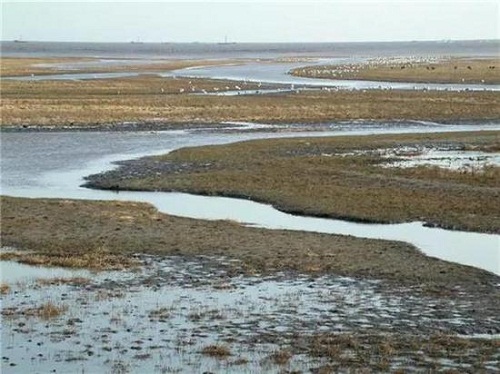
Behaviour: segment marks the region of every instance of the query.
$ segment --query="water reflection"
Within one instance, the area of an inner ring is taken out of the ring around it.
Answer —
[[[172,215],[203,219],[230,219],[261,227],[349,235],[360,237],[398,240],[412,243],[428,255],[463,264],[475,266],[500,274],[500,237],[496,235],[460,232],[424,227],[418,222],[390,225],[353,223],[337,220],[293,216],[279,211],[267,205],[244,200],[214,197],[207,197],[176,193],[132,192],[116,192],[91,190],[80,187],[84,176],[114,167],[114,161],[160,153],[182,147],[226,143],[241,140],[282,136],[321,136],[330,135],[442,131],[445,125],[424,123],[409,123],[407,127],[382,124],[363,129],[359,126],[350,124],[353,131],[342,130],[315,134],[305,133],[224,133],[197,131],[185,131],[149,133],[145,132],[57,133],[2,133],[2,171],[1,180],[2,194],[21,197],[67,198],[78,199],[136,201],[151,203],[161,211]],[[497,124],[450,126],[448,130],[499,129]]]

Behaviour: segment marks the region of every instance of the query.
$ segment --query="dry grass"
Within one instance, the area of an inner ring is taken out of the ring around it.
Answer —
[[[2,125],[75,125],[118,123],[126,121],[147,122],[196,122],[243,121],[273,123],[312,123],[363,118],[372,119],[423,119],[430,120],[449,119],[500,118],[500,95],[489,92],[476,92],[472,93],[460,92],[370,92],[309,92],[296,95],[289,94],[285,95],[241,97],[193,96],[185,94],[164,95],[160,93],[124,96],[120,95],[110,96],[97,95],[81,98],[69,92],[58,98],[13,97],[9,94],[4,94],[2,100]]]
[[[373,368],[383,372],[391,371],[391,365],[396,364],[419,371],[427,371],[431,369],[438,371],[447,366],[441,361],[444,359],[467,365],[460,368],[468,368],[466,372],[484,371],[486,362],[494,360],[500,346],[500,341],[496,340],[467,339],[445,334],[438,334],[430,336],[420,336],[400,334],[392,335],[348,334],[320,334],[310,337],[304,337],[292,343],[296,352],[306,352],[314,357],[321,357],[329,363],[318,372],[331,373],[347,368],[352,369]]]
[[[201,352],[204,355],[217,358],[224,358],[231,355],[231,352],[229,348],[225,346],[221,345],[213,344],[215,345],[210,345],[203,348]]]
[[[0,295],[8,295],[6,294],[10,293],[11,289],[9,285],[5,283],[0,283]]]
[[[51,302],[47,302],[35,310],[35,315],[42,319],[47,320],[52,319],[58,317],[64,313],[67,309],[67,307],[63,305],[59,306],[58,306]]]
[[[229,121],[248,121],[270,123],[312,123],[363,118],[370,119],[423,119],[432,120],[447,119],[500,118],[500,94],[493,92],[419,92],[415,91],[303,92],[299,94],[290,94],[227,97],[190,94],[192,85],[198,90],[204,89],[208,91],[232,89],[241,83],[224,81],[162,78],[154,76],[130,78],[74,82],[68,81],[26,82],[2,81],[2,125],[34,125],[93,125],[128,122],[147,122],[194,123]],[[256,88],[249,84],[246,88]]]
[[[95,270],[121,270],[139,265],[138,263],[129,257],[113,254],[102,247],[90,248],[86,251],[85,248],[81,248],[76,251],[68,252],[64,247],[73,245],[68,240],[68,243],[60,242],[54,242],[50,251],[33,253],[13,252],[0,253],[0,260],[12,260],[30,265],[39,266],[64,267],[71,268],[85,268]]]
[[[181,149],[166,155],[143,160],[140,168],[135,164],[134,172],[126,166],[92,180],[91,186],[114,189],[181,191],[207,195],[236,196],[269,203],[284,211],[305,215],[333,217],[355,221],[386,222],[426,221],[430,224],[450,228],[484,232],[500,232],[500,219],[497,201],[500,191],[500,167],[489,167],[480,172],[457,172],[434,167],[423,167],[404,169],[378,167],[388,161],[376,155],[335,156],[355,150],[370,150],[419,145],[440,147],[447,146],[463,149],[497,147],[500,142],[500,132],[423,134],[331,137],[327,138],[307,138],[261,140],[225,145]],[[155,169],[148,169],[148,160],[154,160]],[[171,164],[184,166],[180,169],[171,168]]]
[[[28,317],[34,317],[39,318],[43,320],[49,320],[57,318],[64,314],[67,311],[68,307],[62,304],[58,305],[52,302],[53,301],[49,301],[37,307],[33,308],[20,309],[14,308],[7,308],[2,310],[2,316],[9,318]]]
[[[475,60],[467,59],[448,59],[434,62],[403,62],[392,60],[385,63],[374,62],[337,66],[333,65],[325,66],[312,66],[293,70],[292,75],[315,78],[338,79],[354,79],[378,81],[392,81],[428,83],[475,83],[500,84],[500,65],[498,59],[479,59]],[[352,71],[347,71],[339,72],[347,69]]]
[[[268,273],[291,270],[316,274],[328,273],[357,277],[377,278],[404,284],[438,287],[442,290],[460,285],[464,287],[498,282],[498,277],[484,271],[427,257],[411,246],[403,243],[323,234],[249,228],[220,221],[207,222],[159,214],[152,206],[140,203],[29,199],[2,197],[2,218],[1,233],[3,245],[34,251],[54,258],[79,256],[90,248],[106,247],[111,254],[123,259],[130,258],[130,254],[141,252],[154,254],[187,256],[198,255],[226,256],[241,260],[244,272],[251,273]]]

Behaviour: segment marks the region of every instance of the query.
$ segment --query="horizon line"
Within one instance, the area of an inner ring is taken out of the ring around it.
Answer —
[[[12,39],[0,40],[0,43],[9,42],[16,43],[85,43],[108,44],[214,44],[223,45],[246,44],[328,44],[341,43],[345,44],[352,43],[402,43],[431,42],[467,42],[482,41],[493,42],[497,41],[500,42],[500,38],[489,38],[485,39],[431,39],[395,40],[374,40],[352,41],[264,41],[240,41],[223,42],[211,41],[139,41],[135,40],[119,41],[94,41],[74,40],[70,41],[56,40],[41,40],[19,39]]]

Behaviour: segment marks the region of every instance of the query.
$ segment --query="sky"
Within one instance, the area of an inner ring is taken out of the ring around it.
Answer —
[[[347,1],[253,1],[167,1],[146,2],[132,1],[17,1],[1,0],[2,20],[1,40],[19,39],[32,41],[143,42],[223,42],[227,36],[228,42],[344,42],[377,41],[443,40],[500,39],[500,2],[476,0],[462,1],[383,0]]]

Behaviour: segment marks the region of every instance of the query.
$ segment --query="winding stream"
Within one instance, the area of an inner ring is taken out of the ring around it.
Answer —
[[[378,89],[411,90],[428,90],[473,91],[500,91],[500,85],[464,84],[426,83],[392,82],[357,80],[325,79],[300,77],[294,76],[287,73],[294,69],[317,64],[337,64],[357,62],[357,60],[349,59],[320,60],[315,62],[269,63],[253,62],[237,65],[210,66],[181,69],[166,73],[160,74],[163,76],[172,76],[198,78],[223,79],[227,80],[257,82],[273,84],[282,84],[306,87],[327,88],[329,87],[341,89],[357,90]]]
[[[477,267],[500,274],[500,256],[499,252],[500,236],[496,235],[453,231],[425,227],[419,222],[399,224],[363,224],[327,219],[295,216],[278,211],[271,206],[240,199],[208,197],[179,193],[149,192],[118,192],[92,190],[80,187],[85,176],[111,168],[115,161],[168,152],[183,147],[226,143],[261,138],[301,136],[316,136],[365,135],[379,133],[428,132],[500,129],[500,124],[441,125],[443,124],[410,121],[403,123],[354,123],[333,125],[331,131],[317,133],[291,132],[278,133],[264,132],[227,132],[191,130],[150,132],[2,132],[2,158],[1,191],[2,195],[36,198],[62,198],[104,200],[125,200],[151,203],[162,212],[173,215],[202,219],[230,219],[263,228],[297,230],[406,241],[413,244],[430,256]]]
[[[85,80],[135,77],[144,74],[154,74],[164,77],[179,77],[213,79],[218,79],[287,85],[293,90],[297,87],[313,89],[329,88],[353,90],[385,89],[396,90],[438,90],[461,91],[500,91],[500,85],[484,84],[461,84],[390,82],[359,80],[323,79],[299,77],[288,74],[290,70],[312,65],[335,64],[351,63],[366,60],[361,58],[337,58],[333,59],[317,59],[305,62],[282,62],[278,61],[266,62],[248,62],[237,64],[213,65],[187,68],[157,73],[132,71],[92,73],[81,72],[58,74],[57,69],[68,68],[68,64],[53,64],[55,74],[23,76],[3,78],[9,80],[32,81],[57,80]],[[280,92],[274,89],[245,92],[244,87],[239,90],[231,91],[225,94],[259,94]],[[94,67],[109,66],[109,60],[92,61]],[[76,70],[81,65],[73,65]],[[147,59],[144,63],[150,63]],[[128,61],[129,64],[135,61]]]

